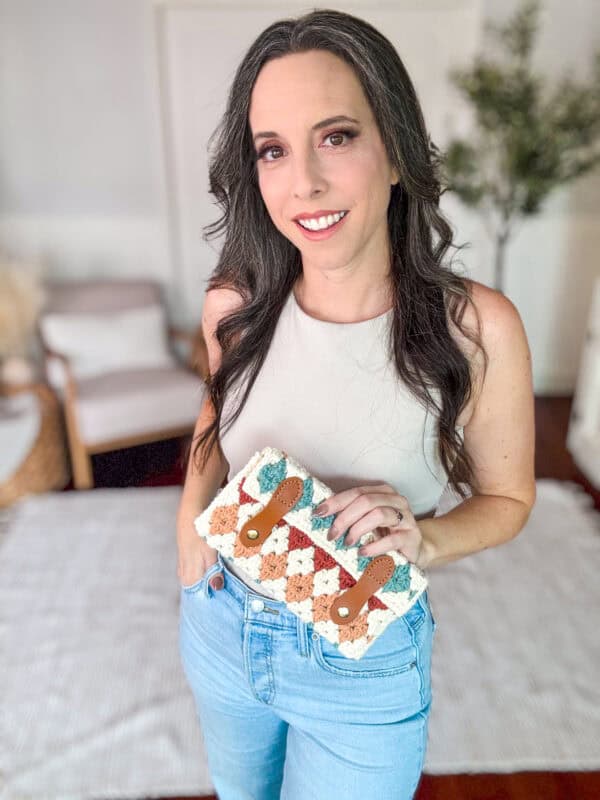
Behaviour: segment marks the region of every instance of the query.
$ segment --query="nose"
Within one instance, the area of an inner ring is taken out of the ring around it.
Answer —
[[[311,198],[320,193],[325,191],[327,184],[322,172],[321,165],[318,156],[311,147],[294,158],[292,173],[292,189],[294,196],[299,199]]]

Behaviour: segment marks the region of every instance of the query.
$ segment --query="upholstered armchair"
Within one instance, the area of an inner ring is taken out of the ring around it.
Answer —
[[[38,328],[43,350],[47,380],[64,401],[65,420],[75,489],[93,488],[92,455],[191,433],[200,410],[208,374],[208,357],[200,327],[192,334],[169,326],[159,284],[144,280],[112,281],[85,281],[54,282],[46,285],[47,301],[40,317]],[[186,342],[188,357],[185,363],[176,354],[176,341]]]

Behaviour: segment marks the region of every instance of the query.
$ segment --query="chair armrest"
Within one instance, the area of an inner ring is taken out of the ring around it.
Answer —
[[[187,361],[187,366],[199,375],[205,382],[208,378],[209,372],[208,353],[201,327],[199,327],[195,330],[187,331],[173,326],[169,326],[168,331],[169,337],[174,340],[185,341],[189,347],[189,353]]]
[[[65,392],[70,398],[74,398],[76,394],[76,384],[70,360],[66,355],[50,348],[42,342],[43,354],[45,360],[52,358],[60,361],[63,367],[65,375]],[[48,373],[46,369],[46,378],[50,386]]]

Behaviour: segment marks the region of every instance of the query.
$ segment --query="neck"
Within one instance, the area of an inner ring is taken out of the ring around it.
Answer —
[[[370,319],[386,312],[392,307],[392,297],[389,283],[386,279],[376,284],[359,284],[348,281],[336,283],[321,277],[310,280],[303,272],[296,282],[293,289],[297,302],[306,313],[320,320],[343,323],[359,322]]]

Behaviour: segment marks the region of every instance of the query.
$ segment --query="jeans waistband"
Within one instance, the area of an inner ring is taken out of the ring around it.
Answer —
[[[224,586],[220,591],[226,591],[239,605],[245,620],[256,620],[275,628],[296,628],[299,638],[305,640],[312,632],[314,626],[310,623],[306,623],[298,616],[289,610],[284,602],[263,596],[255,592],[229,570],[226,559],[218,551],[217,558],[223,572]],[[430,607],[427,588],[419,597],[416,602],[420,603],[426,611]],[[208,591],[215,592],[212,588]]]
[[[255,619],[260,618],[261,621],[266,621],[274,627],[297,628],[298,624],[305,624],[298,616],[289,610],[284,602],[263,596],[255,592],[228,569],[227,561],[218,552],[218,560],[223,569],[224,587],[221,591],[227,591],[238,603],[244,614],[245,619]]]

